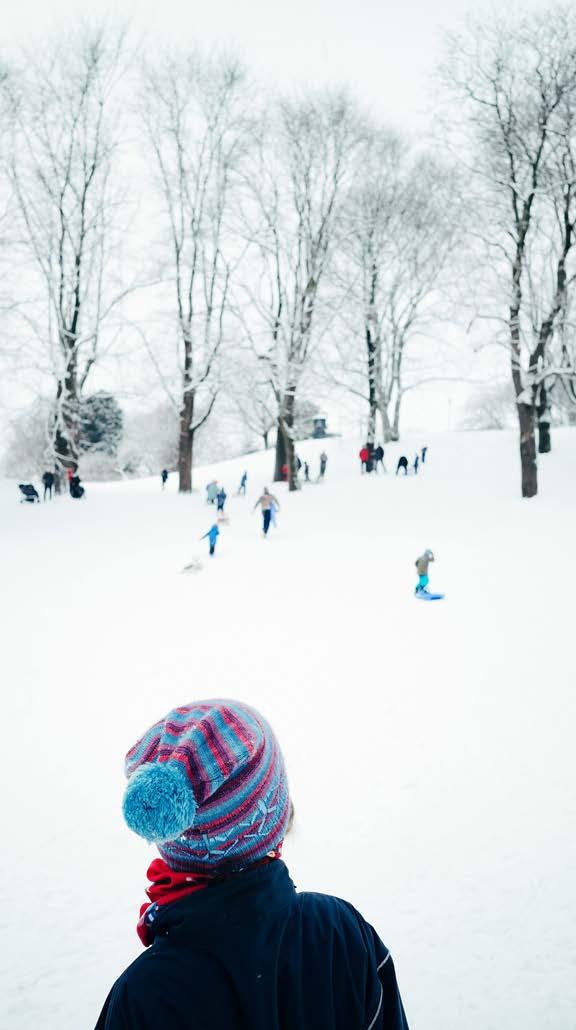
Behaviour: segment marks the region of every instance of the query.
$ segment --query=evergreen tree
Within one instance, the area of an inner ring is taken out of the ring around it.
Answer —
[[[80,448],[85,453],[101,452],[115,457],[123,434],[123,412],[115,398],[112,394],[101,391],[87,397],[82,401],[80,419],[81,423],[80,438]]]

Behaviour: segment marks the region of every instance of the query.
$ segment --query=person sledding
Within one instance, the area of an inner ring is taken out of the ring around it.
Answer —
[[[424,592],[426,593],[429,582],[429,565],[435,560],[433,552],[428,548],[415,562],[419,580],[415,590],[417,594]]]

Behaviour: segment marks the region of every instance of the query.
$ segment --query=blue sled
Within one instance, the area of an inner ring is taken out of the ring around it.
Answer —
[[[442,599],[446,596],[441,593],[432,593],[425,590],[415,591],[415,598],[426,601],[433,601]]]

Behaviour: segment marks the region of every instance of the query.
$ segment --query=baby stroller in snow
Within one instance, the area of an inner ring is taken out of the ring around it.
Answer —
[[[70,495],[75,499],[81,499],[84,495],[85,491],[84,487],[80,484],[80,477],[76,476],[72,476],[70,480]]]
[[[40,504],[40,499],[35,487],[31,484],[19,484],[19,489],[22,494],[21,503],[27,502],[32,503],[36,501]]]

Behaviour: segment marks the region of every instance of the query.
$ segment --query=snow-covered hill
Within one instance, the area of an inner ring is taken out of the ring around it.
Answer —
[[[196,471],[197,494],[178,497],[174,477],[163,494],[158,481],[89,485],[85,503],[63,498],[47,505],[20,505],[14,483],[1,484],[2,525],[3,835],[5,843],[1,906],[7,948],[1,968],[0,1024],[12,1030],[90,1030],[113,979],[141,948],[134,929],[151,851],[122,825],[123,754],[146,726],[172,706],[203,696],[236,696],[262,708],[284,744],[297,820],[284,852],[297,886],[346,896],[364,913],[392,949],[411,1027],[424,1030],[570,1030],[576,1009],[574,902],[574,717],[576,713],[573,666],[576,483],[576,431],[556,432],[553,453],[541,462],[541,497],[528,503],[520,501],[515,434],[456,434],[404,441],[409,457],[422,442],[430,444],[429,461],[419,477],[360,477],[356,442],[330,439],[327,480],[290,497],[281,487],[279,525],[264,542],[253,504],[270,473],[270,453]],[[215,474],[233,494],[244,466],[250,474],[247,499],[232,497],[216,558],[197,574],[180,575],[184,563],[208,550],[198,539],[212,523],[202,487]],[[447,591],[446,601],[428,605],[413,600],[414,559],[425,546],[437,553],[430,585]],[[321,444],[309,441],[299,449],[316,470]],[[400,450],[387,454],[389,473]]]

